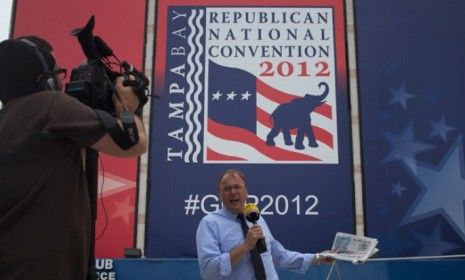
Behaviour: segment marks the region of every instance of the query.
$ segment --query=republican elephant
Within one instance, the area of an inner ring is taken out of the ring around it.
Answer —
[[[272,121],[273,126],[267,137],[266,144],[270,146],[275,146],[274,138],[282,131],[284,139],[286,145],[291,146],[293,142],[290,135],[290,130],[297,127],[297,135],[295,141],[295,148],[301,150],[305,148],[303,144],[304,136],[307,136],[310,147],[318,147],[311,124],[311,120],[310,113],[317,107],[325,103],[324,99],[328,96],[329,90],[328,83],[322,82],[317,86],[320,88],[324,87],[322,95],[314,96],[307,93],[304,97],[296,98],[288,103],[280,104],[273,112],[270,117]]]

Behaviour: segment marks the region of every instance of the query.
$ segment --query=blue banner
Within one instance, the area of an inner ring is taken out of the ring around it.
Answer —
[[[206,214],[219,208],[217,184],[219,175],[226,169],[235,168],[246,174],[250,202],[257,203],[275,237],[287,248],[304,252],[325,250],[331,247],[333,237],[337,231],[354,232],[354,222],[350,124],[348,100],[344,10],[342,1],[306,1],[296,6],[282,2],[279,7],[263,6],[262,1],[224,5],[219,1],[202,1],[197,5],[170,5],[170,1],[160,1],[158,8],[155,86],[161,98],[152,105],[149,193],[146,252],[147,257],[196,257],[195,234],[198,222]]]
[[[464,206],[465,192],[463,140],[465,125],[464,105],[465,101],[465,58],[465,21],[463,14],[465,3],[460,2],[356,0],[357,18],[358,58],[361,106],[363,155],[367,236],[379,238],[379,256],[388,257],[446,255],[462,254],[465,248],[465,225]]]

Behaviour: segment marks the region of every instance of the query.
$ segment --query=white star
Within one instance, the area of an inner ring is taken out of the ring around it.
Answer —
[[[227,100],[234,100],[234,98],[237,94],[234,93],[234,91],[230,92],[232,93],[227,94]]]
[[[124,201],[114,201],[115,209],[116,207],[115,211],[111,217],[112,218],[114,218],[121,217],[126,225],[129,226],[129,221],[131,216],[133,216],[134,211],[134,207],[129,198],[130,197],[126,197]]]
[[[248,100],[248,98],[252,95],[247,91],[244,93],[240,95],[242,96],[241,100]]]
[[[213,96],[212,100],[219,100],[219,98],[220,98],[222,94],[218,91],[215,93],[211,95]]]

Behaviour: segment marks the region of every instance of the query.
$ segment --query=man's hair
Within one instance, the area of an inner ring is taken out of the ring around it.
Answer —
[[[24,36],[16,39],[10,39],[0,42],[0,102],[5,103],[13,98],[28,95],[40,91],[44,89],[39,81],[40,77],[44,74],[44,68],[33,47],[20,39],[25,39],[34,43],[37,49],[44,57],[49,69],[54,69],[56,63],[51,52],[53,47],[45,40],[36,36]]]
[[[221,175],[218,180],[218,184],[217,185],[219,190],[221,182],[224,177],[228,175],[236,175],[240,177],[244,182],[245,185],[246,183],[246,179],[244,174],[240,171],[236,169],[229,169],[225,171],[221,174]]]

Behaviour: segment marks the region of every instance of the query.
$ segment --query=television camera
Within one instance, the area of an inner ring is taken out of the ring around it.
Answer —
[[[118,76],[123,76],[125,79],[123,86],[131,86],[139,99],[139,106],[136,113],[140,113],[140,109],[147,103],[149,94],[149,79],[141,72],[125,61],[121,61],[114,55],[113,51],[104,41],[101,37],[93,35],[93,29],[95,25],[95,16],[92,16],[84,27],[75,29],[70,34],[76,36],[87,59],[84,63],[71,71],[70,82],[65,85],[65,92],[94,109],[102,110],[115,115],[115,110],[112,99],[113,94],[121,101],[120,97],[115,90],[115,81]],[[118,68],[116,72],[113,68]]]

